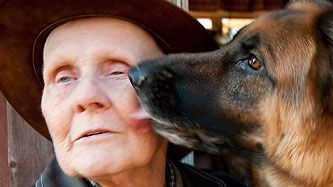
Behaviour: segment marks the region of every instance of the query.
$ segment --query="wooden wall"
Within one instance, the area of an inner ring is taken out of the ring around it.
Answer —
[[[0,186],[5,186],[3,187],[9,186],[9,176],[8,157],[8,143],[7,126],[6,107],[6,101],[0,91],[0,169]]]
[[[47,163],[54,157],[53,148],[51,142],[44,138],[28,125],[26,123],[6,101],[2,94],[0,92],[0,154],[0,187],[15,187],[32,186]]]

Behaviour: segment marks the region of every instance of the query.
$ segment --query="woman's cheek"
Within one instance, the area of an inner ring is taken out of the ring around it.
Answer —
[[[74,92],[75,84],[73,83],[71,84],[66,84],[53,86],[50,90],[50,93],[51,97],[52,97],[60,102],[64,100],[69,98],[73,93]]]
[[[115,88],[119,88],[115,90],[114,91],[112,95],[112,91],[110,92],[112,96],[116,91],[118,93],[113,97],[112,102],[115,104],[113,105],[118,113],[119,116],[128,124],[131,131],[137,134],[141,134],[146,133],[151,130],[152,130],[151,119],[146,117],[142,119],[142,116],[138,116],[137,113],[139,113],[142,109],[140,105],[139,101],[134,88],[132,86],[129,80],[128,79],[123,81],[122,80],[122,84],[118,84]]]
[[[61,111],[64,113],[66,113],[66,111],[62,110],[57,109],[59,108],[54,107],[54,110],[50,109],[52,105],[48,105],[51,106],[46,108],[48,109],[44,109],[43,112],[44,117],[49,131],[52,138],[54,138],[58,139],[66,134],[66,117],[58,112],[54,112],[57,111]]]
[[[50,93],[49,90],[48,91],[44,91],[42,99],[42,112],[46,122],[49,131],[51,136],[54,140],[58,139],[62,139],[66,136],[68,129],[66,128],[68,120],[68,118],[71,113],[67,108],[62,107],[64,102],[67,102],[61,97],[54,97],[54,93]]]
[[[144,134],[151,131],[152,129],[152,121],[149,119],[142,119],[144,120],[140,120],[136,123],[131,124],[131,125],[130,129],[136,134]]]
[[[146,133],[152,130],[152,120],[150,117],[144,110],[140,104],[137,96],[135,90],[134,92],[134,88],[132,94],[131,100],[132,98],[131,107],[131,111],[129,111],[129,115],[131,127],[134,133],[141,134]]]

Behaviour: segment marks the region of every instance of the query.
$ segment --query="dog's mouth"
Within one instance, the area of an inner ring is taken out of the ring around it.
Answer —
[[[222,138],[210,135],[202,129],[198,128],[192,128],[186,129],[183,125],[171,124],[163,124],[156,122],[154,124],[154,130],[159,134],[165,137],[173,143],[179,145],[187,147],[193,149],[205,151],[208,151],[212,153],[217,153],[221,152],[221,147],[226,145],[227,141]]]

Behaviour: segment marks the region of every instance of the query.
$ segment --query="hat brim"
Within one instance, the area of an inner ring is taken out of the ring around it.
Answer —
[[[209,51],[218,48],[217,44],[205,29],[192,17],[174,5],[164,0],[151,0],[147,1],[131,0],[84,0],[76,1],[72,0],[40,1],[39,0],[31,1],[18,0],[14,1],[5,0],[0,2],[0,89],[10,103],[15,109],[26,121],[31,126],[46,138],[50,139],[49,133],[40,109],[40,104],[43,87],[41,77],[43,46],[46,38],[51,31],[60,24],[70,20],[83,17],[102,16],[107,16],[114,17],[130,21],[142,27],[150,33],[161,47],[165,53],[194,52],[198,52]]]

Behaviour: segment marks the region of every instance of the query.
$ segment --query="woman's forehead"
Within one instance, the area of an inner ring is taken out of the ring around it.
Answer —
[[[108,33],[111,38],[113,34],[118,35],[116,34],[126,35],[129,39],[144,40],[153,40],[149,33],[140,27],[130,22],[118,19],[107,17],[95,17],[93,18],[83,18],[67,22],[55,28],[49,35],[46,41],[46,45],[50,40],[54,40],[55,38],[59,40],[70,38],[75,38],[75,36],[80,35],[81,37],[86,35],[90,37],[94,35],[99,36],[97,35]]]
[[[115,44],[122,45],[128,45],[127,48],[137,47],[139,49],[153,49],[155,50],[159,48],[153,38],[150,34],[140,27],[132,23],[122,20],[113,18],[99,17],[94,18],[87,18],[75,20],[66,23],[59,26],[52,31],[48,37],[45,43],[44,48],[44,56],[51,52],[56,48],[64,44],[86,39],[89,38],[92,42],[95,41],[97,45],[105,43],[105,40]]]

